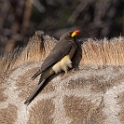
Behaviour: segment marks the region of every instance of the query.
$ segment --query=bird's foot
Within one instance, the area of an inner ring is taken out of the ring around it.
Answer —
[[[79,71],[79,68],[78,67],[74,67],[71,71],[72,72]]]

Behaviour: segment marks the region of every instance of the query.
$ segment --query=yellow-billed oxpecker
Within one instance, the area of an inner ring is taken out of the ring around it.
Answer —
[[[41,67],[32,77],[32,79],[34,79],[39,75],[41,74],[39,81],[37,85],[34,89],[30,95],[24,103],[28,105],[33,99],[40,88],[46,80],[47,79],[54,74],[56,74],[62,71],[64,71],[66,74],[68,70],[68,68],[72,68],[72,62],[71,60],[76,51],[77,47],[76,37],[79,33],[81,31],[77,30],[74,30],[76,31],[66,33],[60,37],[60,40],[59,40],[51,51],[47,58],[44,61]]]

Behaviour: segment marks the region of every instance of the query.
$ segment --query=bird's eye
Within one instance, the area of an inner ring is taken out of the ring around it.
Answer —
[[[70,36],[70,33],[68,33],[68,36]]]

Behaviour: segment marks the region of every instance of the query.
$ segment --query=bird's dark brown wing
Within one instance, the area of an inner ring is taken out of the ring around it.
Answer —
[[[70,41],[70,42],[66,40],[62,41],[59,41],[54,47],[46,59],[45,59],[43,63],[40,71],[43,72],[44,71],[51,66],[60,60],[66,55],[67,55],[72,47],[72,43],[74,42]]]

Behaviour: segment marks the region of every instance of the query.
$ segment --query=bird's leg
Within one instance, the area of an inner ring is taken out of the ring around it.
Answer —
[[[72,63],[69,63],[68,67],[71,68],[72,68]]]
[[[68,66],[67,65],[63,65],[63,68],[62,69],[65,73],[66,75],[68,71]]]
[[[72,67],[71,72],[74,72],[79,71],[79,67],[77,65],[73,65],[73,69]]]
[[[66,76],[67,72],[68,73],[67,69],[64,70]]]

